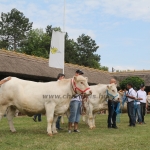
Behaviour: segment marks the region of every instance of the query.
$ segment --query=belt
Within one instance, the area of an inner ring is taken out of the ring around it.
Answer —
[[[128,100],[128,103],[133,102],[135,101],[131,101],[129,102]]]

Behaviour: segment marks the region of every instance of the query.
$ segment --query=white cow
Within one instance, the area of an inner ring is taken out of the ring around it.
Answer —
[[[13,124],[13,118],[17,109],[23,114],[25,114],[29,116],[34,116],[32,115],[40,113],[42,114],[46,113],[47,119],[47,129],[48,135],[52,136],[52,130],[54,134],[57,133],[56,128],[56,124],[57,116],[65,113],[68,109],[71,97],[76,93],[81,94],[81,93],[88,94],[86,95],[91,94],[91,91],[87,82],[87,78],[86,78],[82,76],[75,76],[71,79],[64,79],[58,82],[52,82],[44,83],[28,81],[23,80],[13,77],[12,76],[11,80],[2,85],[0,89],[0,121],[5,113],[8,107],[7,116],[11,132],[15,132],[16,130]]]
[[[115,101],[118,101],[119,99],[119,95],[117,91],[116,85],[114,84],[105,85],[103,84],[97,84],[99,85],[90,86],[90,87],[92,91],[92,95],[88,97],[87,101],[84,102],[84,104],[86,108],[86,119],[85,119],[87,124],[89,125],[90,129],[96,128],[95,127],[95,117],[97,113],[98,112],[102,110],[107,110],[108,108],[107,98],[112,99]]]
[[[150,95],[147,95],[147,101],[150,105]]]

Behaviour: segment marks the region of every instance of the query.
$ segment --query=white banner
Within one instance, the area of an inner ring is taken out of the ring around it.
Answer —
[[[59,68],[64,69],[64,41],[65,33],[59,32],[60,31],[55,31],[53,30],[52,34],[51,45],[50,50],[49,63],[49,67]]]

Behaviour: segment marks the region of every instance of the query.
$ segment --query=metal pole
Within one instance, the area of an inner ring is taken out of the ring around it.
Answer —
[[[66,3],[66,0],[64,0],[64,7],[63,20],[63,32],[65,32],[65,11],[66,7],[65,9],[66,5],[65,7]]]
[[[63,32],[65,32],[65,5],[66,1],[64,0],[64,7],[63,20]],[[65,62],[65,35],[64,37],[64,60],[63,73],[64,75]]]

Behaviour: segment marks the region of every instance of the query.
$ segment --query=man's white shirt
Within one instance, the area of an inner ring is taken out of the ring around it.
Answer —
[[[137,96],[137,95],[136,91],[132,88],[130,89],[129,90],[127,94],[128,94],[128,95],[136,98]],[[128,97],[128,102],[134,101],[135,100]]]
[[[139,90],[138,92],[137,90],[138,98],[142,98],[144,100],[140,100],[141,103],[146,103],[147,95],[145,91]]]

